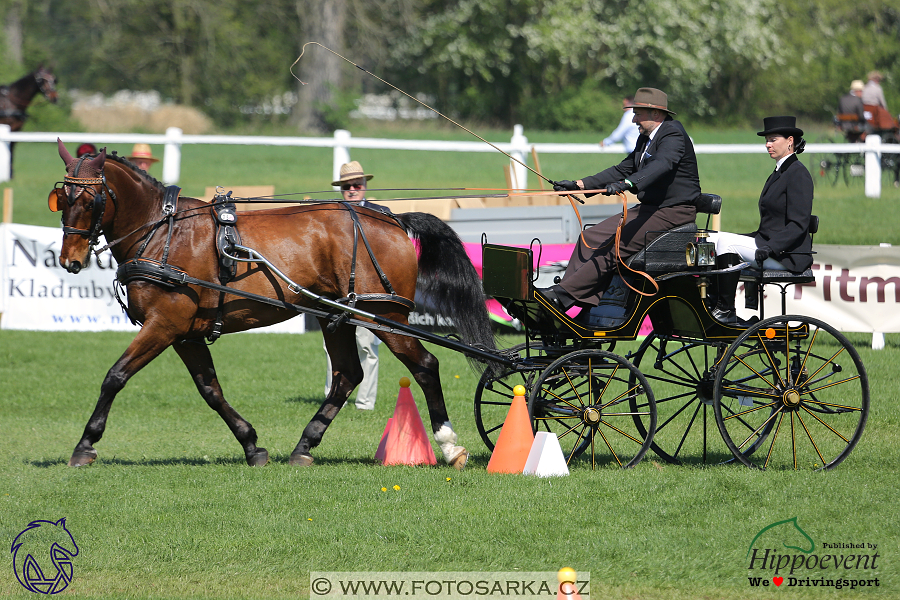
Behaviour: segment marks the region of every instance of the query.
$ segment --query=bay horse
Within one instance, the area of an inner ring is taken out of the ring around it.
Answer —
[[[424,213],[387,214],[360,207],[355,210],[372,251],[388,282],[387,286],[364,249],[353,265],[354,227],[351,211],[341,203],[329,202],[241,212],[236,224],[242,245],[260,253],[296,284],[328,299],[348,298],[354,277],[356,293],[380,294],[361,303],[368,313],[406,325],[417,285],[430,297],[440,300],[464,342],[495,349],[480,280],[456,233],[438,218]],[[72,274],[82,270],[101,232],[110,243],[112,253],[119,266],[136,256],[144,245],[143,256],[159,258],[168,249],[167,262],[199,280],[217,282],[220,273],[215,241],[216,223],[210,204],[194,198],[179,197],[171,231],[147,226],[167,220],[164,213],[165,187],[126,159],[105,151],[75,159],[59,141],[59,154],[67,168],[63,186],[51,191],[50,210],[61,210],[64,236],[58,262]],[[93,445],[102,437],[114,397],[137,372],[171,345],[187,368],[202,398],[222,417],[242,447],[249,466],[266,465],[269,453],[257,444],[257,432],[224,398],[206,341],[218,320],[224,333],[237,332],[281,322],[297,315],[296,311],[225,293],[197,285],[163,285],[137,279],[126,284],[128,316],[142,324],[140,331],[103,380],[97,404],[69,461],[70,466],[88,465],[98,457]],[[345,323],[329,331],[329,319],[319,317],[333,369],[333,385],[290,456],[289,464],[307,467],[313,463],[312,451],[363,376],[356,349],[355,327]],[[406,367],[425,394],[434,436],[448,464],[462,469],[469,454],[458,442],[444,404],[437,358],[427,351],[419,339],[384,329],[372,329]],[[282,281],[266,264],[241,262],[228,286],[233,289],[308,307],[317,303]],[[383,299],[390,285],[401,301]],[[418,239],[418,250],[409,236]]]
[[[50,69],[40,65],[38,69],[24,76],[11,84],[0,86],[0,124],[8,124],[13,132],[21,131],[28,116],[26,110],[35,96],[40,92],[53,104],[57,101],[56,79]],[[12,156],[15,143],[10,143],[10,174],[12,177]]]

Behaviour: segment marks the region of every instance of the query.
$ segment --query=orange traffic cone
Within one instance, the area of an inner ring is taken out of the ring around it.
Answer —
[[[559,586],[557,596],[557,600],[583,600],[578,592],[577,587],[577,574],[575,570],[569,567],[565,567],[559,570],[558,575]]]
[[[387,422],[382,436],[375,454],[375,460],[383,463],[384,461],[386,445],[387,440],[392,421],[392,418],[389,418]]]
[[[383,463],[387,465],[418,465],[423,464],[436,465],[437,461],[409,387],[410,379],[403,376],[400,380],[400,389],[394,414],[389,422],[385,445]]]
[[[514,397],[486,470],[491,473],[522,473],[528,458],[529,453],[534,442],[534,436],[524,396],[526,392],[525,387],[519,384],[513,388]]]

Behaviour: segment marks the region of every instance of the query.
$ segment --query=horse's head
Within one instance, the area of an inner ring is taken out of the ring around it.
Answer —
[[[58,96],[56,86],[56,78],[50,69],[43,66],[40,66],[34,73],[34,78],[42,94],[52,103],[56,103]]]
[[[77,159],[72,157],[61,141],[58,140],[59,153],[66,166],[66,174],[62,187],[55,187],[51,192],[48,200],[50,211],[61,211],[64,236],[59,258],[60,265],[72,273],[77,273],[88,263],[90,251],[98,242],[106,211],[106,205],[108,196],[115,202],[115,195],[106,182],[103,170],[106,159],[105,147],[95,158],[87,155]]]

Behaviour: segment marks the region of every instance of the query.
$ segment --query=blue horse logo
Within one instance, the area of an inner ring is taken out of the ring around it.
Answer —
[[[14,555],[14,571],[20,584],[31,592],[46,594],[55,594],[64,590],[72,580],[73,570],[72,559],[78,555],[79,550],[71,534],[66,528],[65,517],[55,522],[43,520],[32,521],[13,541],[11,551]],[[39,562],[37,556],[42,557],[43,569]],[[49,553],[49,564],[44,558]],[[51,563],[55,572],[49,567]]]

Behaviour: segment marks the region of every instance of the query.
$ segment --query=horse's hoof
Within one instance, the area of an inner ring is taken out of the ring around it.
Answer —
[[[469,455],[468,451],[463,448],[461,452],[452,460],[448,464],[458,470],[463,470],[467,462]]]
[[[313,457],[309,455],[305,454],[298,454],[296,455],[291,455],[289,460],[289,464],[293,466],[307,467],[312,465],[314,461]]]
[[[78,467],[90,465],[91,463],[95,461],[98,455],[96,450],[89,450],[91,451],[74,452],[68,463],[68,466],[73,467]]]
[[[252,454],[247,456],[247,461],[248,465],[253,467],[260,466],[264,466],[268,464],[269,460],[269,456],[267,450],[263,448],[259,448]]]

